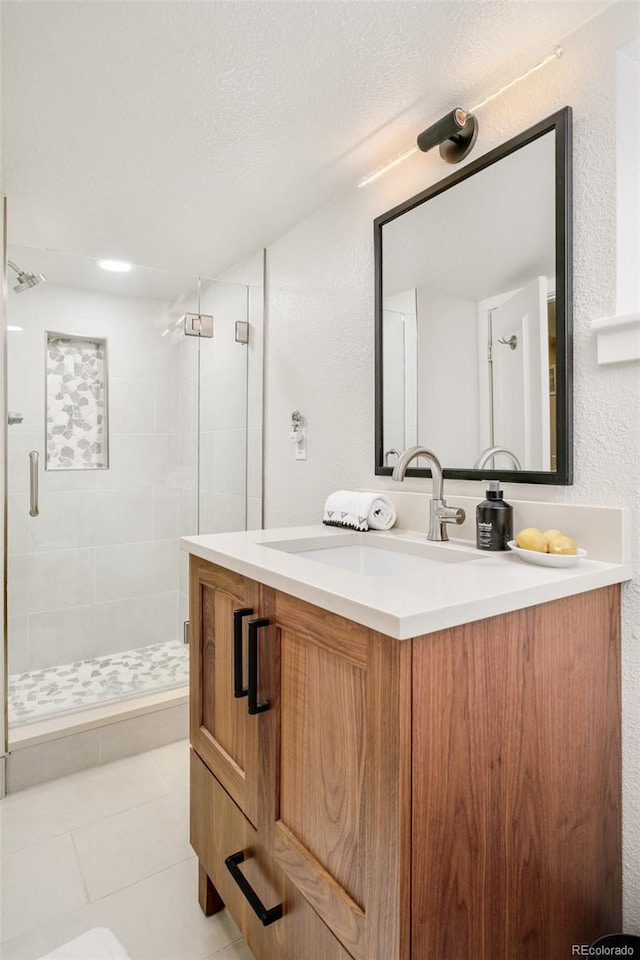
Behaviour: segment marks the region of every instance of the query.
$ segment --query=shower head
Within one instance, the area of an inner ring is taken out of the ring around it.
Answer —
[[[8,259],[7,264],[16,272],[18,281],[13,288],[15,292],[20,293],[37,285],[42,282],[46,282],[47,278],[44,274],[35,274],[28,271],[24,270],[12,261]]]

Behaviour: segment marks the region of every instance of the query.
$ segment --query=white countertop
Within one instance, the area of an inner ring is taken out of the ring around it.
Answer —
[[[401,530],[360,534],[321,525],[207,535],[181,538],[182,550],[400,640],[542,603],[631,579],[632,571],[628,564],[603,562],[586,558],[567,569],[535,566],[524,562],[511,552],[494,553],[477,550],[468,542],[451,540],[441,547],[461,551],[476,558],[471,562],[438,564],[429,569],[382,576],[366,576],[267,546],[271,543],[322,538],[327,547],[353,536],[353,544],[365,542],[373,546],[381,538],[425,544],[424,534]]]

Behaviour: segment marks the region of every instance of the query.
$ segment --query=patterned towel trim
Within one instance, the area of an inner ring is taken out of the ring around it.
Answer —
[[[332,519],[323,519],[323,524],[331,526],[350,528],[361,532],[368,531],[369,528],[366,519],[362,522],[357,522],[347,519],[336,520]]]

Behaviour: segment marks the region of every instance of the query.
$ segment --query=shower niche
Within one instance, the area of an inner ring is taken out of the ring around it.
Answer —
[[[46,331],[46,470],[103,470],[109,467],[108,426],[108,407],[107,342],[105,338],[88,338]]]

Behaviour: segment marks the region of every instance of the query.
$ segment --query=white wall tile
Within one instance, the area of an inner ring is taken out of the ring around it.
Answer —
[[[13,793],[38,784],[98,765],[100,761],[100,730],[93,729],[57,739],[11,751],[7,761],[7,789]]]
[[[262,431],[260,427],[250,427],[247,431],[247,461],[246,466],[247,488],[247,495],[251,498],[261,498],[262,494]]]
[[[155,381],[154,386],[154,409],[153,432],[162,434],[179,432],[179,397],[180,383],[174,379],[166,381]]]
[[[102,490],[96,491],[93,498],[93,513],[89,522],[91,544],[97,546],[147,540],[152,537],[152,502],[147,489],[126,489]]]
[[[249,427],[261,427],[263,422],[263,360],[262,356],[259,355],[250,357],[248,369],[248,402],[247,421]]]
[[[178,621],[181,629],[183,623],[189,620],[189,595],[181,590],[179,593],[179,604]]]
[[[95,509],[94,490],[82,490],[70,492],[52,492],[48,490],[42,490],[39,499],[40,515],[36,518],[29,518],[29,550],[35,552],[43,552],[78,548],[92,545],[91,527]]]
[[[179,430],[181,434],[190,434],[195,435],[197,427],[197,407],[198,399],[197,382],[194,378],[180,382],[178,403],[179,413]]]
[[[151,597],[150,624],[150,638],[149,643],[161,643],[171,641],[182,641],[182,623],[178,621],[178,590],[173,591],[155,595]]]
[[[188,734],[188,704],[184,703],[174,707],[167,708],[106,726],[101,729],[101,762],[105,763],[186,738]]]
[[[31,614],[28,618],[29,642],[29,670],[39,670],[95,656],[101,650],[95,637],[95,607],[92,603],[43,613]]]
[[[196,527],[196,517],[197,495],[195,490],[181,490],[180,494],[179,509],[179,528],[180,536],[186,536],[193,535],[197,532]]]
[[[132,598],[106,602],[99,602],[94,605],[93,633],[95,646],[94,656],[100,654],[111,654],[148,645],[154,642],[151,620],[152,605],[154,598],[150,596],[137,596]]]
[[[33,612],[62,609],[70,605],[76,606],[92,602],[94,598],[93,549],[77,549],[19,556],[14,558],[8,569],[9,586],[8,590],[10,611],[13,616],[20,616]]]
[[[154,328],[145,328],[135,325],[111,330],[109,338],[109,369],[110,377],[137,380],[171,380],[171,369],[169,352],[158,330]]]
[[[109,470],[96,472],[96,487],[100,489],[129,488],[150,488],[160,473],[166,474],[167,442],[164,437],[150,434],[116,434],[110,437],[110,463]]]
[[[200,529],[201,533],[233,532],[245,529],[246,504],[244,496],[214,493],[203,491],[200,498],[201,507],[200,514],[201,518]]]
[[[246,492],[247,437],[245,429],[217,430],[213,436],[213,464],[212,477],[202,477],[202,487],[204,491],[241,496],[245,496]]]
[[[17,369],[13,366],[8,366],[8,395],[10,399],[9,410],[21,414],[24,418],[22,424],[14,424],[9,427],[9,432],[20,430],[24,432],[37,432],[43,435],[45,428],[45,393],[44,358],[41,369]]]
[[[20,617],[9,617],[7,625],[8,627],[8,669],[9,675],[22,673],[26,672],[29,668],[28,628],[27,626],[28,620],[26,616]]]
[[[189,554],[182,550],[180,551],[179,568],[179,587],[181,592],[188,595],[189,589]]]
[[[122,433],[146,434],[155,431],[155,411],[154,407],[155,389],[155,384],[145,380],[133,379],[120,379],[109,376],[109,427],[111,435]]]
[[[203,373],[201,380],[201,427],[203,431],[238,428],[244,428],[247,414],[247,365],[245,353],[239,362],[211,373]]]
[[[30,535],[31,527],[38,518],[33,518],[29,515],[30,501],[28,494],[13,494],[9,493],[7,499],[8,541],[8,548],[9,556],[28,553],[30,545]]]
[[[247,505],[247,530],[253,530],[262,529],[263,523],[263,504],[261,498],[248,498]]]
[[[185,336],[181,331],[178,335],[179,339],[179,343],[178,347],[179,357],[178,378],[180,381],[191,380],[197,378],[198,360],[198,338]]]
[[[40,476],[44,471],[45,458],[44,437],[44,427],[38,432],[22,430],[22,425],[17,425],[8,428],[7,450],[7,488],[10,495],[29,492],[30,470],[29,452],[34,450],[39,453],[40,463]],[[13,409],[10,400],[9,409]]]
[[[158,631],[154,626],[154,608],[162,609],[166,615],[175,608],[177,589],[168,593],[149,596],[140,596],[108,602],[103,602],[32,615],[28,618],[29,669],[35,670],[83,659],[112,654],[157,642]],[[164,639],[176,639],[176,629],[167,623]],[[175,624],[175,611],[172,619]]]
[[[163,539],[176,538],[181,535],[179,516],[181,493],[180,489],[161,487],[153,487],[151,504],[153,515],[153,522],[151,535],[153,539]]]
[[[175,589],[178,573],[179,544],[174,540],[166,540],[96,548],[96,601],[107,601],[149,594],[156,594]]]

